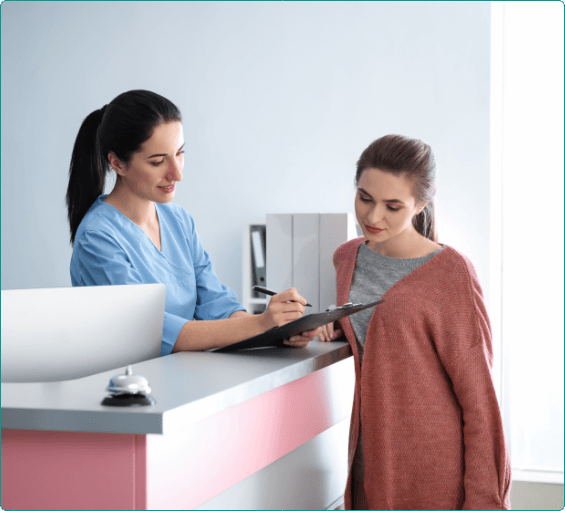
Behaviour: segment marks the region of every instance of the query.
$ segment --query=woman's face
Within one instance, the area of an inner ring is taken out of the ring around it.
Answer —
[[[374,244],[411,234],[415,232],[411,219],[424,208],[425,203],[417,204],[414,196],[412,182],[405,178],[376,169],[366,169],[362,173],[358,183],[355,206],[357,220],[363,231],[364,236],[369,240],[368,244],[369,248],[374,248]]]
[[[182,125],[179,121],[160,124],[156,127],[151,137],[143,143],[138,151],[134,153],[127,164],[111,162],[121,178],[121,185],[126,187],[128,191],[139,198],[161,203],[170,202],[174,197],[176,183],[182,180],[182,174],[184,163],[184,141]]]

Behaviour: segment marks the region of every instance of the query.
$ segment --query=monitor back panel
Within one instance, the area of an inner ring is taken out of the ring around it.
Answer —
[[[162,283],[133,285],[13,290],[1,290],[1,382],[36,382],[69,380],[128,365],[160,356],[165,302],[165,287]]]

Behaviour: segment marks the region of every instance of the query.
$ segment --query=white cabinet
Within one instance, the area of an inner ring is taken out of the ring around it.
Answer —
[[[287,214],[266,214],[266,224],[250,224],[245,227],[243,235],[243,283],[242,304],[250,314],[263,312],[269,297],[254,297],[252,292],[253,282],[253,264],[251,244],[251,231],[253,225],[266,225],[266,281],[265,286],[280,293],[293,286],[313,307],[307,309],[306,313],[325,311],[328,306],[336,303],[336,278],[332,255],[341,244],[360,235],[356,227],[353,213],[313,213]]]

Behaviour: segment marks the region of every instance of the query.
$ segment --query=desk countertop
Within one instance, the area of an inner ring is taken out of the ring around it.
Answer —
[[[305,348],[281,348],[228,353],[196,352],[182,352],[133,365],[133,372],[147,378],[156,402],[154,406],[122,408],[102,406],[101,401],[109,394],[106,390],[110,378],[125,371],[121,368],[74,380],[43,383],[1,383],[2,417],[2,428],[13,429],[142,434],[165,434],[195,422],[345,359],[352,355],[347,341],[322,342],[314,340]]]

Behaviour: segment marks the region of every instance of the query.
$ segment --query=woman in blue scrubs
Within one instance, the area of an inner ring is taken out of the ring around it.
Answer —
[[[161,355],[177,351],[202,350],[222,347],[261,333],[271,328],[300,317],[307,302],[293,288],[272,297],[265,312],[259,315],[249,315],[237,300],[235,293],[218,280],[208,254],[204,249],[196,231],[193,219],[182,207],[171,203],[178,183],[182,180],[184,143],[180,111],[172,102],[152,91],[134,90],[119,95],[110,103],[86,117],[77,136],[72,155],[66,199],[73,251],[70,268],[72,286],[160,283],[166,284],[166,300]],[[317,334],[316,330],[289,339],[286,343],[296,347],[305,346]],[[103,195],[106,173],[116,171],[116,182],[111,194]]]

